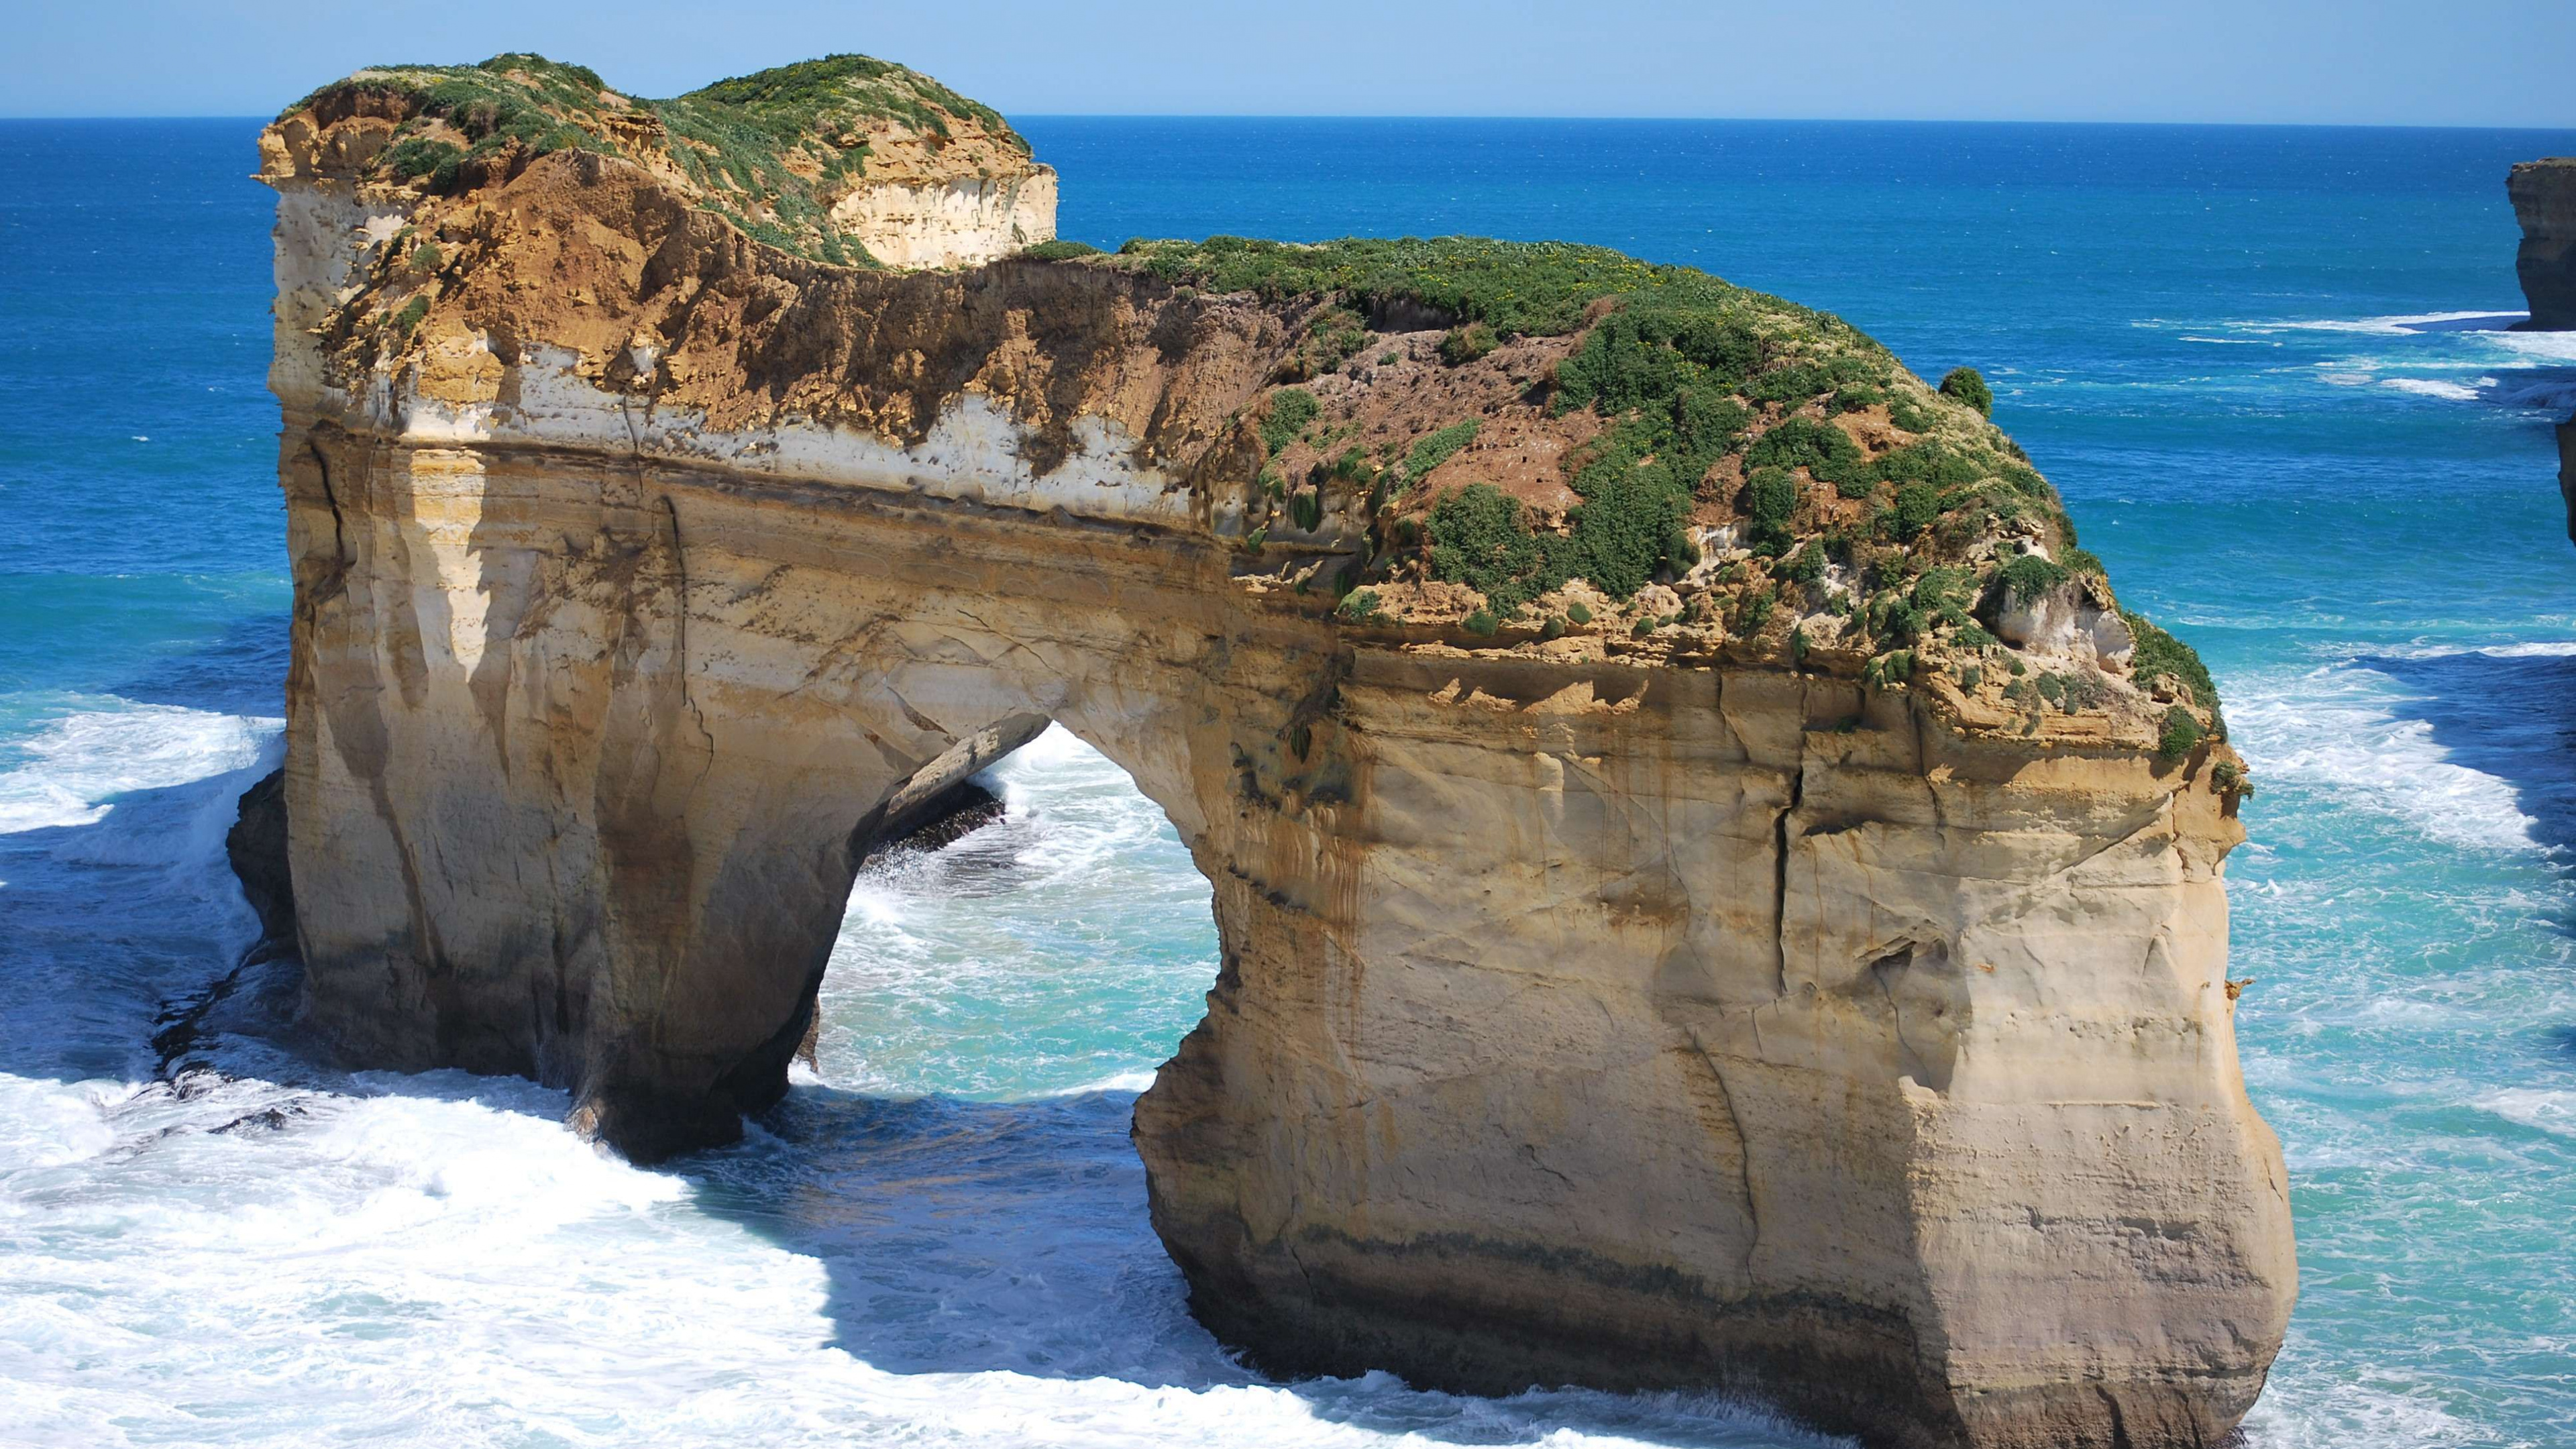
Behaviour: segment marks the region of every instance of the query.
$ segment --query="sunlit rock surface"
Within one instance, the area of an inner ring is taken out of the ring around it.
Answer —
[[[1223,957],[1208,1013],[1136,1108],[1153,1216],[1210,1328],[1279,1373],[1387,1370],[1485,1392],[1544,1382],[1737,1388],[1882,1445],[2181,1446],[2221,1441],[2261,1388],[2295,1289],[2285,1177],[2237,1072],[2222,874],[2242,778],[2209,697],[2151,670],[2098,575],[2041,574],[2018,596],[1999,573],[2056,515],[1956,507],[1894,544],[1868,542],[1904,499],[1838,491],[1800,464],[1789,548],[1757,553],[1739,442],[1694,487],[1684,561],[1623,600],[1577,577],[1502,620],[1427,550],[1418,525],[1448,479],[1501,479],[1547,528],[1580,529],[1562,478],[1607,423],[1551,401],[1549,380],[1613,305],[1564,332],[1466,340],[1430,302],[1335,313],[1311,297],[1216,292],[1115,260],[1005,260],[973,270],[866,271],[765,245],[650,164],[579,148],[508,150],[445,191],[386,172],[386,117],[328,94],[268,132],[264,178],[279,189],[276,389],[296,600],[284,791],[307,1019],[354,1061],[525,1074],[572,1088],[578,1127],[646,1159],[724,1140],[784,1090],[858,861],[912,801],[1056,720],[1131,771],[1209,876]],[[1987,446],[1984,422],[1902,375],[1877,402],[1763,401],[1746,428],[1823,418],[1872,463],[1935,433]],[[1430,434],[1431,401],[1482,421],[1405,492],[1335,450]],[[1265,442],[1289,379],[1319,402],[1307,431]],[[1788,308],[1764,347],[1844,335]],[[1848,550],[1800,583],[1801,539]],[[1319,365],[1319,328],[1366,336]],[[1873,601],[1930,596],[1909,624]]]

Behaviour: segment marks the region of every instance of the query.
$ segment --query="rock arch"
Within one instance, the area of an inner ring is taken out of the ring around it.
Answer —
[[[760,246],[629,163],[563,151],[453,199],[367,177],[391,124],[365,116],[272,128],[267,177],[278,186],[280,466],[296,589],[284,790],[308,1019],[358,1062],[523,1073],[572,1089],[579,1126],[641,1158],[724,1140],[783,1087],[858,859],[926,768],[1038,718],[1058,720],[1120,764],[1170,816],[1212,886],[1223,963],[1206,1015],[1136,1108],[1154,1221],[1214,1331],[1283,1373],[1381,1369],[1472,1391],[1550,1382],[1734,1387],[1889,1445],[2200,1445],[2223,1439],[2259,1389],[2286,1320],[2294,1272],[2279,1150],[2243,1095],[2232,1033],[2221,860],[2240,835],[2211,751],[2160,760],[2144,695],[2025,738],[1958,690],[1806,666],[1794,648],[1631,653],[1605,630],[1508,647],[1446,625],[1359,627],[1335,614],[1328,578],[1366,537],[1365,495],[1313,493],[1264,555],[1253,404],[1281,370],[1311,366],[1312,300],[1196,295],[1134,269],[1028,261],[905,276],[820,266]],[[392,249],[408,227],[436,226],[453,268],[425,282]],[[1550,368],[1575,344],[1541,337],[1482,366]]]
[[[545,493],[556,460],[486,453],[475,460],[475,516],[450,550],[455,458],[431,448],[352,469],[370,527],[335,531],[353,549],[338,589],[309,589],[306,665],[322,707],[295,711],[289,779],[303,869],[309,1014],[357,1057],[411,1065],[452,1063],[579,1084],[582,1127],[648,1159],[736,1135],[738,1114],[775,1099],[859,861],[919,797],[1002,756],[1054,719],[1114,759],[1171,815],[1202,861],[1217,820],[1238,813],[1255,753],[1281,754],[1330,637],[1205,608],[1222,554],[1193,560],[1111,529],[1079,563],[1059,526],[875,502],[832,521],[738,482],[651,468],[647,494],[571,507]]]
[[[1499,1391],[1530,1381],[1738,1384],[1852,1426],[1898,1422],[1920,1442],[2042,1443],[1998,1425],[2069,1422],[2110,1393],[2127,1417],[2215,1427],[2210,1378],[2096,1376],[2105,1347],[2239,1327],[2269,1295],[2279,1182],[2233,1073],[2214,914],[2217,803],[2172,795],[2144,767],[2041,763],[1922,728],[1905,698],[1760,670],[1690,673],[1353,649],[1323,618],[1242,607],[1224,548],[1019,510],[772,485],[662,461],[617,466],[486,444],[473,452],[340,437],[287,474],[302,575],[287,785],[311,1019],[367,1063],[522,1073],[575,1086],[581,1126],[644,1158],[719,1140],[778,1093],[869,832],[924,769],[977,736],[1053,718],[1117,761],[1172,818],[1213,887],[1224,965],[1207,1017],[1137,1110],[1156,1220],[1217,1331],[1287,1372],[1394,1365],[1427,1381]],[[2021,1374],[2068,1354],[2059,1384],[1968,1395],[1948,1376]],[[2074,1300],[2068,1276],[2123,1290]]]

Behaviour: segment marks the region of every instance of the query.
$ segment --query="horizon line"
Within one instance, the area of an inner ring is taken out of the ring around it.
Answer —
[[[2165,120],[2032,118],[1612,115],[1492,113],[1131,112],[1027,110],[1015,116],[1032,120],[1444,122],[1548,122],[1602,124],[1714,124],[2065,127],[2204,129],[2438,131],[2484,131],[2576,134],[2576,121],[2554,125],[2451,122]],[[0,114],[0,124],[104,122],[255,122],[266,126],[276,114],[238,113]],[[1003,111],[1005,120],[1014,120],[1013,112]]]

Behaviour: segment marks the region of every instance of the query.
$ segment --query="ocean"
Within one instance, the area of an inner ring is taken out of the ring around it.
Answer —
[[[254,1038],[218,1037],[176,1081],[160,1079],[155,1023],[226,975],[254,931],[220,850],[235,795],[276,760],[288,599],[267,365],[269,193],[250,181],[256,121],[0,122],[0,1100],[0,1443],[15,1445],[1488,1445],[1794,1446],[1823,1442],[1723,1401],[1557,1390],[1492,1401],[1414,1392],[1387,1376],[1278,1385],[1240,1368],[1186,1315],[1181,1281],[1152,1236],[1126,1125],[1134,1095],[1197,1017],[1217,964],[1206,889],[1168,825],[1114,766],[1059,731],[1000,767],[1007,819],[943,853],[892,858],[859,882],[825,988],[820,1064],[741,1145],[646,1172],[598,1155],[563,1129],[564,1095],[515,1079],[341,1071]],[[2248,1086],[2285,1143],[2301,1244],[2302,1301],[2247,1438],[2259,1449],[2576,1444],[2576,558],[2558,502],[2550,422],[2576,409],[2576,334],[2518,334],[2507,164],[2576,148],[2576,133],[2353,129],[1510,121],[1038,119],[1022,126],[1062,175],[1065,236],[1475,234],[1579,239],[1708,270],[1846,316],[1927,376],[1974,363],[2128,601],[2202,649],[2259,788],[2229,870]]]

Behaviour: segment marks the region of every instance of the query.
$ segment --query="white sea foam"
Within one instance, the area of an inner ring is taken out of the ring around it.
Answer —
[[[2265,342],[2277,346],[2298,335],[2385,339],[2384,344],[2364,344],[2362,351],[2307,363],[2318,383],[2340,387],[2375,385],[2443,401],[2537,410],[2562,415],[2576,408],[2576,332],[2511,332],[2521,314],[2463,312],[2313,321],[2241,321],[2222,324],[2225,337],[2186,333],[2180,340],[2191,342]],[[2351,343],[2325,342],[2340,351]]]
[[[94,1158],[116,1145],[117,1133],[107,1124],[105,1111],[116,1100],[130,1094],[131,1088],[109,1083],[62,1084],[0,1073],[0,1170],[46,1169]]]
[[[1052,724],[1016,751],[1001,768],[1003,773],[1024,777],[1031,772],[1049,773],[1068,765],[1092,769],[1107,763],[1105,757],[1087,743],[1060,724]]]
[[[2411,1377],[2375,1368],[2359,1384],[2338,1378],[2314,1383],[2301,1382],[2295,1344],[2272,1374],[2270,1385],[2243,1422],[2244,1437],[2249,1449],[2448,1449],[2464,1445],[2497,1442],[2470,1435],[2471,1426],[2452,1413],[2424,1386],[2410,1384]]]
[[[1098,1093],[1133,1093],[1140,1094],[1153,1086],[1157,1074],[1153,1071],[1134,1071],[1114,1074],[1097,1080],[1057,1090],[1049,1094],[1055,1096],[1074,1096]]]
[[[2429,723],[2399,718],[2394,707],[2403,697],[2400,685],[2383,674],[2345,663],[2300,672],[2231,680],[2226,702],[2233,738],[2260,778],[2318,786],[2341,801],[2403,820],[2425,835],[2444,844],[2520,852],[2536,848],[2531,818],[2521,811],[2512,785],[2492,775],[2454,763],[2433,737]]]
[[[2576,1090],[2531,1088],[2505,1088],[2486,1093],[2475,1098],[2475,1105],[2513,1122],[2559,1136],[2576,1138]]]
[[[0,834],[95,823],[109,811],[113,797],[126,792],[166,788],[249,767],[282,723],[172,706],[116,703],[120,707],[69,714],[20,745],[30,762],[0,775]]]
[[[561,1129],[559,1093],[443,1073],[356,1078],[356,1094],[299,1094],[244,1081],[187,1101],[158,1088],[118,1101],[54,1083],[24,1087],[62,1100],[25,1117],[64,1120],[46,1157],[0,1156],[0,1416],[10,1442],[45,1446],[314,1443],[755,1446],[840,1442],[1029,1446],[1211,1443],[1375,1449],[1426,1442],[1816,1449],[1833,1442],[1705,1396],[1535,1392],[1492,1401],[1416,1392],[1386,1374],[1285,1386],[1259,1382],[1186,1316],[1182,1283],[1142,1219],[1140,1171],[1112,1114],[1080,1141],[1013,1141],[1012,1127],[876,1131],[853,1147],[770,1136],[696,1161],[687,1175],[639,1170],[595,1154]],[[282,1126],[205,1131],[260,1100],[281,1106]],[[121,1152],[114,1172],[75,1177],[80,1158]],[[0,1105],[19,1110],[18,1085],[0,1078]]]
[[[2378,646],[2372,651],[2376,655],[2395,658],[2418,659],[2443,658],[2471,654],[2495,658],[2549,657],[2576,657],[2576,641],[2542,640],[2466,648],[2451,644],[2425,643],[2401,643]]]
[[[2492,334],[2487,339],[2501,347],[2535,361],[2545,363],[2576,363],[2576,331],[2542,331],[2504,332]]]
[[[2381,386],[2418,395],[2456,401],[2475,401],[2481,396],[2481,389],[2494,386],[2497,380],[2492,377],[2480,377],[2473,385],[2442,380],[2405,377],[2380,378]]]
[[[2459,324],[2481,324],[2476,330],[2501,330],[2526,317],[2525,312],[2484,309],[2478,310],[2385,316],[2353,319],[2278,320],[2250,320],[2227,323],[2231,329],[2259,333],[2281,332],[2320,332],[2391,336],[2417,335],[2430,330],[2469,330]]]

